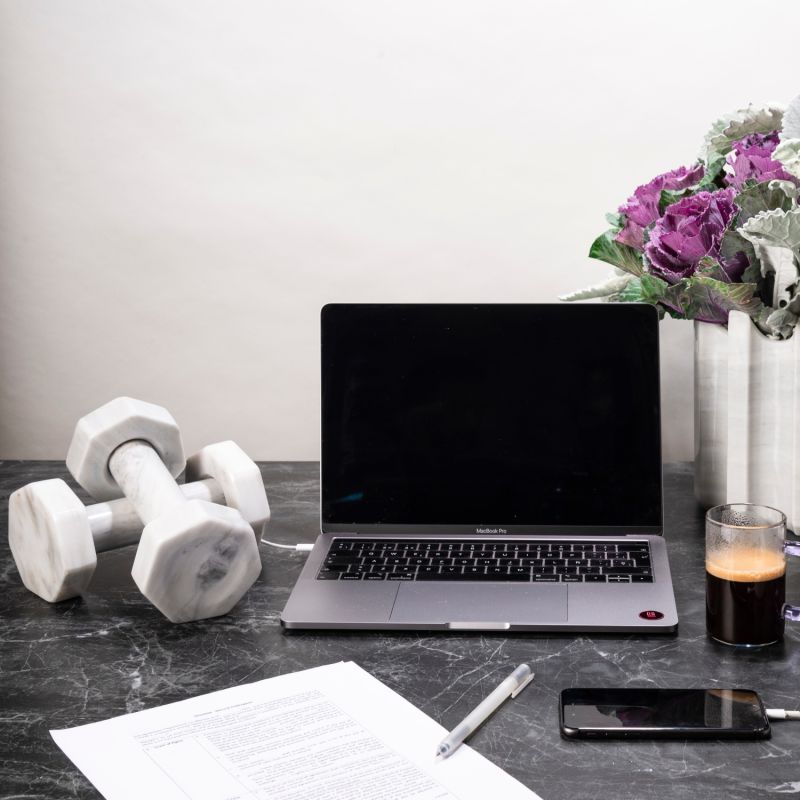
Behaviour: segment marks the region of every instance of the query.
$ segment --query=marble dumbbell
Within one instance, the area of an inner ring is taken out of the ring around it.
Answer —
[[[52,479],[32,483],[14,492],[9,500],[9,543],[24,584],[28,589],[49,602],[56,602],[79,596],[89,585],[97,564],[97,554],[138,543],[142,533],[142,522],[130,501],[123,498],[85,506],[62,479]],[[187,460],[186,471],[188,482],[179,486],[186,500],[201,500],[236,508],[259,536],[270,515],[269,506],[258,466],[233,442],[227,441],[207,446]]]
[[[144,595],[173,623],[202,619],[228,613],[257,578],[262,567],[253,530],[239,511],[199,499],[187,499],[174,479],[184,467],[183,447],[179,431],[171,415],[161,407],[129,398],[118,398],[80,419],[67,454],[67,465],[78,483],[99,501],[126,496],[144,525],[131,574]],[[201,478],[215,466],[213,456],[200,460],[192,470]],[[87,526],[85,509],[80,511]],[[68,564],[66,583],[70,582]],[[89,543],[84,536],[83,548]]]

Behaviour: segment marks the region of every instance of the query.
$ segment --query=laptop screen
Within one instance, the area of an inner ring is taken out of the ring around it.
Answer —
[[[658,320],[654,308],[644,305],[332,305],[322,310],[322,530],[363,532],[441,526],[466,533],[501,533],[552,528],[660,527],[662,519],[659,391]]]

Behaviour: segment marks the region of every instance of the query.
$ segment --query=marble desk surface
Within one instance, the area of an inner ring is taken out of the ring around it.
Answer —
[[[101,555],[92,585],[84,597],[51,606],[22,587],[6,541],[8,494],[31,480],[67,476],[63,463],[0,461],[0,798],[95,798],[100,796],[53,743],[47,730],[74,726],[152,707],[226,687],[342,660],[353,660],[446,727],[451,727],[519,664],[527,661],[536,673],[535,680],[516,701],[509,702],[471,739],[472,746],[547,800],[562,798],[739,798],[800,793],[800,723],[775,723],[772,740],[757,742],[566,742],[559,737],[556,706],[560,689],[571,686],[748,687],[759,691],[769,707],[800,708],[800,629],[788,629],[785,643],[761,652],[738,652],[708,640],[704,631],[703,515],[693,499],[691,464],[667,465],[665,472],[666,533],[680,619],[677,636],[581,635],[374,633],[283,633],[277,620],[302,565],[303,555],[261,546],[264,574],[228,617],[173,626],[142,598],[130,577],[134,547]],[[318,530],[318,466],[313,463],[264,463],[262,469],[272,508],[271,539],[288,543],[313,541]],[[793,598],[800,598],[800,567],[790,564],[788,586]]]

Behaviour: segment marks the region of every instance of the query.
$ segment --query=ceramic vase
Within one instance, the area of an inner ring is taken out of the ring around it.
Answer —
[[[695,321],[695,496],[705,508],[728,502],[757,503],[776,507],[786,513],[790,529],[798,530],[800,520],[800,334],[783,341],[765,337],[744,313],[732,311],[727,327]]]

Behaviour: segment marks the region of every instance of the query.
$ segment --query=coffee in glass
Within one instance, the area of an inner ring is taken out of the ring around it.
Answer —
[[[763,646],[780,641],[783,637],[785,620],[794,618],[794,609],[785,605],[785,589],[786,553],[792,553],[798,545],[785,541],[786,516],[776,509],[750,504],[730,504],[712,508],[706,514],[706,619],[709,636],[722,643],[741,646]]]

